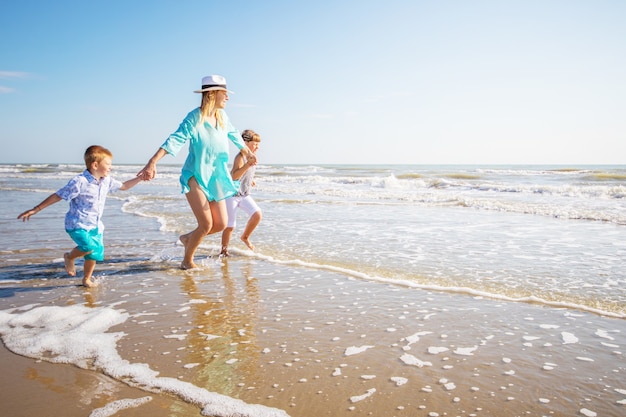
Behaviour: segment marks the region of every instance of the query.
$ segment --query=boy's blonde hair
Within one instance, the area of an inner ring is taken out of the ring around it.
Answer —
[[[259,134],[252,130],[249,129],[245,129],[241,134],[242,137],[244,141],[248,142],[249,141],[260,142],[261,138]]]
[[[92,164],[96,162],[100,162],[106,157],[112,158],[113,156],[111,152],[107,149],[101,146],[97,145],[92,145],[86,149],[84,156],[85,163],[87,168],[90,168]]]
[[[211,91],[207,91],[202,93],[202,98],[200,108],[201,115],[200,122],[202,123],[208,116],[215,107],[217,91],[213,90]],[[224,124],[221,112],[218,110],[215,114],[216,119],[221,128],[224,128]]]

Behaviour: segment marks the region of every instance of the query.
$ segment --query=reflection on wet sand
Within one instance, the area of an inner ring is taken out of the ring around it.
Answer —
[[[259,349],[256,338],[256,325],[258,320],[259,292],[257,281],[253,276],[253,264],[249,262],[241,264],[241,275],[245,280],[235,281],[230,274],[228,260],[224,258],[220,271],[223,284],[222,292],[216,292],[215,288],[204,292],[204,283],[212,285],[218,280],[212,279],[205,281],[193,275],[186,275],[180,284],[182,291],[189,296],[193,328],[189,334],[188,366],[197,366],[193,381],[195,385],[236,397],[252,381],[257,380]]]

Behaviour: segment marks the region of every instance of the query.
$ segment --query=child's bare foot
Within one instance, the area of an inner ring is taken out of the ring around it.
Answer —
[[[251,244],[248,237],[241,236],[240,238],[243,243],[247,245],[246,246],[251,250],[254,251],[255,248],[254,245]]]
[[[221,253],[220,251],[220,256],[228,257],[229,256],[228,247],[226,246],[222,246]]]
[[[73,259],[69,257],[69,253],[65,253],[64,256],[64,264],[66,272],[71,276],[75,276],[76,274],[74,259]]]
[[[188,262],[183,261],[181,264],[180,268],[183,270],[187,270],[197,268],[197,265],[193,262]]]
[[[87,278],[84,278],[83,281],[83,286],[87,287],[88,288],[94,288],[98,286],[98,284],[92,281],[91,278],[91,277]]]

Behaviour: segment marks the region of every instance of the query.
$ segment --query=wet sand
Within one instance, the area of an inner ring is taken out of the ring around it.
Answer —
[[[36,277],[27,282],[1,285],[0,311],[31,304],[107,308],[124,311],[130,318],[108,330],[124,334],[116,343],[118,355],[131,363],[144,363],[162,375],[254,404],[280,409],[295,417],[326,416],[509,416],[526,415],[577,416],[619,416],[626,412],[626,364],[623,353],[626,342],[626,321],[567,309],[491,300],[452,293],[439,293],[384,283],[363,281],[343,274],[265,261],[236,254],[226,259],[204,256],[200,270],[182,271],[176,268],[176,258],[169,261],[130,258],[99,266],[101,287],[94,289],[78,288],[79,278],[63,278],[62,259],[56,259],[44,266],[17,265]],[[101,370],[45,362],[13,354],[3,347],[0,352],[3,368],[0,384],[2,416],[56,415],[85,416],[117,400],[149,398],[146,402],[108,416],[201,416],[202,409],[171,394],[149,392],[102,374]],[[32,269],[54,271],[54,278],[39,279]]]

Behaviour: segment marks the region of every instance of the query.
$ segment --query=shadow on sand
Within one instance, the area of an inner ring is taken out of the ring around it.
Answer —
[[[19,264],[0,267],[0,298],[10,297],[20,292],[43,291],[64,287],[81,287],[80,279],[82,275],[82,260],[76,260],[77,276],[71,277],[66,273],[63,262],[55,262],[39,264]],[[97,264],[95,276],[100,276],[135,275],[168,270],[173,266],[162,263],[155,263],[145,256],[135,258],[118,258],[111,260],[107,260]],[[74,281],[78,279],[77,283],[61,283],[57,285],[42,285],[41,280],[49,281],[54,280],[70,280]]]

